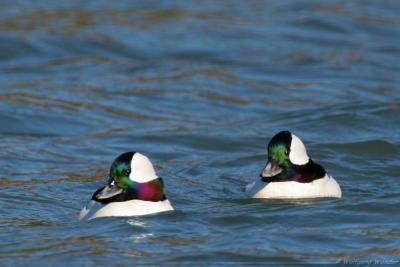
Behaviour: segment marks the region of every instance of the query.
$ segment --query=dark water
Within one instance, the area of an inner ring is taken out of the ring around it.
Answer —
[[[398,1],[184,1],[6,1],[0,2],[0,265],[103,265],[219,263],[398,263],[400,259],[400,6]],[[254,201],[245,198],[244,186],[259,174],[265,163],[267,142],[277,131],[289,129],[305,141],[312,158],[323,165],[342,186],[343,198],[339,200],[304,201]],[[176,208],[175,212],[137,218],[102,219],[85,224],[78,221],[78,213],[94,191],[105,182],[110,163],[119,154],[131,149],[149,155],[166,184],[167,195]]]

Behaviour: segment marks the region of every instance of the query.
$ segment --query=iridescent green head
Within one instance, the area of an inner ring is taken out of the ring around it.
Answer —
[[[130,180],[131,168],[131,161],[133,157],[134,153],[135,152],[128,152],[123,154],[122,154],[114,160],[114,161],[110,168],[108,185],[109,184],[110,185],[114,184],[120,188],[125,189],[132,185],[132,180]]]
[[[285,144],[279,144],[278,142],[278,144],[270,146],[268,149],[268,160],[271,161],[275,162],[279,166],[282,168],[286,168],[290,167],[291,163],[289,158],[289,154],[288,149]]]
[[[296,136],[292,134],[288,131],[281,131],[272,138],[268,145],[268,162],[261,175],[263,177],[272,177],[279,174],[283,172],[288,172],[293,169],[294,165],[302,165],[308,163],[309,159],[303,143]]]
[[[153,166],[147,157],[137,152],[126,152],[117,157],[111,165],[107,185],[99,189],[93,194],[92,199],[105,204],[111,202],[126,201],[132,199],[137,199],[154,201],[158,201],[164,197],[162,180],[156,174]]]

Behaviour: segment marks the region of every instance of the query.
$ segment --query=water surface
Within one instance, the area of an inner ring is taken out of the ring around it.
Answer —
[[[134,1],[87,1],[68,1],[64,3],[51,1],[1,1],[0,9],[0,265],[98,265],[234,263],[248,264],[335,263],[398,263],[400,259],[400,129],[400,4],[396,1],[217,1]],[[272,201],[248,200],[244,192],[245,185],[257,177],[265,163],[267,141],[277,132],[286,129],[292,131],[304,141],[312,158],[321,164],[342,186],[343,198],[339,200]],[[149,156],[166,185],[166,194],[176,208],[175,212],[137,218],[108,218],[80,224],[77,215],[92,193],[106,181],[110,164],[118,154],[132,150],[139,151]]]

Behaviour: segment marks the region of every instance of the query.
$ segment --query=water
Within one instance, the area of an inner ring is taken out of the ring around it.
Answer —
[[[396,1],[217,1],[134,1],[88,1],[6,1],[0,2],[0,241],[0,265],[101,265],[254,263],[398,263],[400,259],[400,156],[400,75],[400,4]],[[248,200],[244,192],[245,185],[258,176],[265,163],[267,142],[277,131],[290,129],[305,142],[312,158],[323,165],[342,186],[343,198],[339,200],[272,201]],[[167,196],[176,208],[175,212],[137,218],[109,218],[83,224],[78,221],[78,213],[94,191],[106,181],[109,166],[116,156],[130,150],[139,151],[149,156],[165,182]]]

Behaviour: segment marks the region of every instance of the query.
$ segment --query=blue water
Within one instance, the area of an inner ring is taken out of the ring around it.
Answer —
[[[391,264],[400,263],[400,74],[400,3],[395,1],[218,1],[0,1],[0,266],[98,265],[179,264],[281,264],[308,263]],[[342,185],[343,199],[292,201],[267,201],[246,199],[244,186],[257,177],[265,165],[267,143],[272,136],[282,130],[291,130],[304,141],[313,160],[321,164]],[[143,152],[152,160],[159,175],[164,179],[167,195],[175,207],[174,212],[143,217],[98,219],[89,223],[80,223],[77,216],[94,191],[106,182],[109,166],[116,156],[130,150]]]

